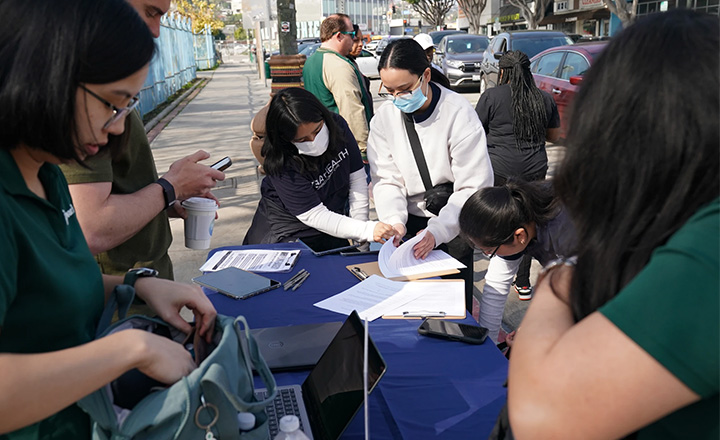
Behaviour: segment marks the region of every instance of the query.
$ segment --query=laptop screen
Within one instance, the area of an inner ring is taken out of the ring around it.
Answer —
[[[347,319],[318,362],[302,385],[302,390],[315,440],[335,440],[339,437],[362,406],[364,400],[363,385],[364,326],[355,310]],[[368,390],[372,390],[386,370],[386,363],[370,338],[368,346]]]

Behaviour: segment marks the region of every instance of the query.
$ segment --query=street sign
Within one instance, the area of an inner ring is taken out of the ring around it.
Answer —
[[[286,33],[290,32],[290,22],[281,22],[281,31],[285,33]]]

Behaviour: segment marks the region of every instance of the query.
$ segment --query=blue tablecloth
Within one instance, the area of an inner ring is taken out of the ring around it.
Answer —
[[[487,438],[506,399],[506,389],[502,386],[507,377],[507,361],[489,339],[480,346],[425,337],[416,332],[421,320],[389,320],[379,319],[370,323],[369,333],[388,364],[387,372],[371,395],[370,402],[370,431],[372,439],[450,439],[455,440]],[[235,300],[209,290],[205,290],[219,313],[232,316],[244,315],[252,328],[292,325],[316,322],[343,321],[345,316],[312,306],[316,302],[341,292],[360,281],[344,267],[351,264],[367,262],[378,258],[372,255],[342,257],[338,255],[316,257],[308,251],[303,251],[293,271],[286,273],[264,273],[263,275],[283,282],[303,268],[312,273],[297,291],[277,289],[243,300]],[[343,439],[364,439],[362,410],[343,435]],[[278,249],[306,249],[296,242],[261,246],[225,247],[212,250],[210,255],[220,250],[257,248]],[[279,385],[301,383],[308,372],[276,373],[275,377]],[[471,317],[464,321],[476,324]]]

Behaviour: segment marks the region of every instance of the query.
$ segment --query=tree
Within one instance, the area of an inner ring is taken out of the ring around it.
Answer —
[[[548,7],[554,0],[536,0],[532,2],[525,0],[507,0],[510,4],[519,8],[521,14],[527,22],[528,29],[537,29],[537,27],[540,22],[545,16],[546,11]],[[534,9],[530,7],[534,5]]]
[[[406,0],[416,12],[420,14],[422,18],[425,22],[437,27],[443,25],[447,14],[454,4],[454,0]]]
[[[470,25],[469,29],[469,33],[474,34],[479,34],[481,27],[481,15],[487,4],[487,0],[457,0],[459,7],[462,9],[466,16]]]
[[[214,34],[222,30],[224,26],[223,22],[216,16],[216,11],[217,5],[211,4],[206,0],[175,0],[175,4],[178,12],[182,15],[192,18],[193,32],[201,32],[204,28],[208,24]]]
[[[636,18],[638,0],[633,0],[631,3],[624,0],[603,0],[608,9],[620,19],[622,23],[622,27],[625,28],[633,23]]]

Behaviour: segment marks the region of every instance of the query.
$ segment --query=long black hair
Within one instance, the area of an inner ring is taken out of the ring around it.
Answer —
[[[720,147],[720,98],[718,54],[720,50],[718,17],[681,9],[646,16],[615,36],[585,76],[582,87],[575,99],[576,107],[571,118],[566,157],[555,178],[555,188],[576,226],[578,241],[578,259],[573,278],[570,300],[575,319],[580,320],[611,299],[646,266],[653,251],[664,243],[701,207],[719,197]],[[690,63],[677,63],[680,58]]]
[[[482,188],[473,194],[464,204],[459,215],[459,224],[462,236],[471,241],[489,247],[493,247],[512,242],[508,239],[517,228],[527,224],[545,225],[556,216],[559,210],[550,183],[541,181],[529,182],[511,179],[503,186]]]
[[[128,77],[150,62],[155,49],[151,32],[135,10],[124,0],[3,0],[0,4],[0,128],[0,148],[10,150],[22,144],[48,152],[58,158],[79,160],[76,149],[78,136],[75,112],[77,87],[81,84],[106,84]],[[109,135],[109,147],[118,142],[119,137]]]
[[[530,61],[526,54],[520,51],[508,51],[499,60],[500,75],[498,85],[509,84],[512,98],[513,131],[518,148],[523,144],[543,144],[546,136],[547,116],[544,101],[542,94],[536,85],[530,70]]]
[[[389,68],[407,70],[414,75],[421,76],[430,66],[428,59],[419,43],[410,38],[405,38],[393,41],[387,45],[380,58],[378,64],[378,70]]]
[[[337,153],[343,142],[342,133],[329,110],[309,91],[299,88],[286,88],[276,93],[272,99],[269,106],[266,119],[266,136],[261,152],[264,158],[263,167],[267,175],[276,176],[281,174],[287,162],[293,163],[301,174],[318,172],[320,166],[333,158]],[[328,128],[330,141],[327,151],[318,157],[311,157],[299,154],[297,148],[291,141],[296,138],[298,128],[301,124],[310,123],[316,123],[322,121]]]

